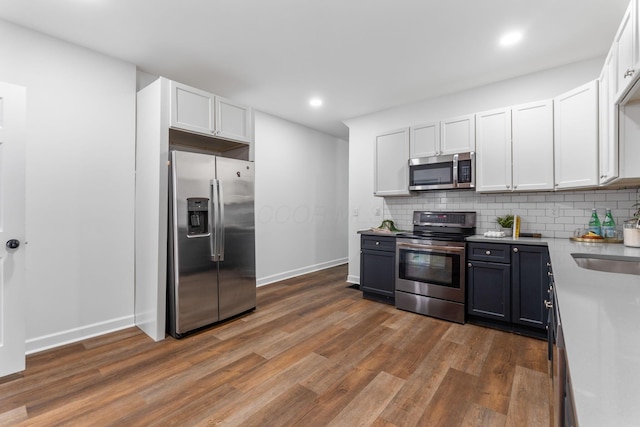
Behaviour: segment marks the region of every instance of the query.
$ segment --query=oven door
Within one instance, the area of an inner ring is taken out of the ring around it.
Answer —
[[[456,242],[430,242],[426,244],[423,240],[413,239],[404,239],[398,238],[396,246],[396,291],[404,292],[447,300],[461,303],[465,302],[465,271],[464,264],[465,250],[464,243]]]

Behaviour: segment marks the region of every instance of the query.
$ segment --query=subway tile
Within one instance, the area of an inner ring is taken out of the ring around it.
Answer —
[[[576,223],[576,219],[577,218],[568,216],[566,217],[561,217],[555,218],[555,221],[553,221],[557,224],[574,224]]]
[[[547,210],[543,209],[541,209],[531,208],[527,210],[525,214],[524,212],[523,215],[532,216],[544,216],[549,214]]]
[[[544,202],[545,200],[545,196],[543,195],[539,195],[535,194],[537,195],[528,195],[527,198],[527,202],[531,203]]]
[[[602,193],[599,194],[597,193],[593,194],[586,194],[585,197],[585,201],[605,201],[606,199],[606,194]]]
[[[612,201],[625,201],[630,200],[631,196],[631,194],[627,193],[615,193],[613,194],[607,194],[606,196],[606,200],[607,202]]]
[[[565,226],[562,224],[547,224],[546,227],[547,230],[554,231],[565,231]]]
[[[392,218],[404,227],[411,227],[413,210],[468,210],[477,212],[477,227],[479,232],[488,229],[497,229],[496,217],[511,213],[523,216],[523,227],[529,220],[533,226],[541,228],[553,224],[566,227],[561,233],[568,233],[587,222],[591,212],[591,208],[596,207],[601,220],[604,218],[604,208],[611,208],[615,221],[620,224],[637,210],[631,206],[640,196],[640,188],[618,190],[604,190],[570,191],[555,193],[538,192],[527,194],[516,193],[494,194],[487,195],[470,191],[448,191],[426,192],[411,197],[385,198],[383,205],[383,214],[385,218]],[[551,217],[551,208],[556,208],[560,216],[556,218]],[[560,233],[559,230],[549,229],[546,234]]]
[[[543,224],[551,224],[555,223],[555,218],[551,217],[536,217],[536,222]]]

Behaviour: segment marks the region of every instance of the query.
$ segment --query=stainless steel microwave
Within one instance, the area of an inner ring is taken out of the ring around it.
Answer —
[[[417,191],[445,189],[466,189],[475,188],[475,153],[473,151],[462,153],[409,159],[409,166],[410,176],[409,183],[409,190]]]

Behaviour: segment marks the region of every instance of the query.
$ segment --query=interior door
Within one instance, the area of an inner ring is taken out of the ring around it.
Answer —
[[[25,252],[24,248],[25,232],[25,162],[26,90],[22,87],[0,82],[0,377],[25,370],[25,325],[23,296],[25,283]]]

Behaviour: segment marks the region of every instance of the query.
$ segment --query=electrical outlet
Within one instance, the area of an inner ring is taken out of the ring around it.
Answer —
[[[559,216],[559,207],[557,206],[552,206],[550,210],[550,216],[554,218],[558,218]]]
[[[355,217],[359,216],[359,210],[358,208],[354,208],[353,211],[353,216],[357,216]]]

